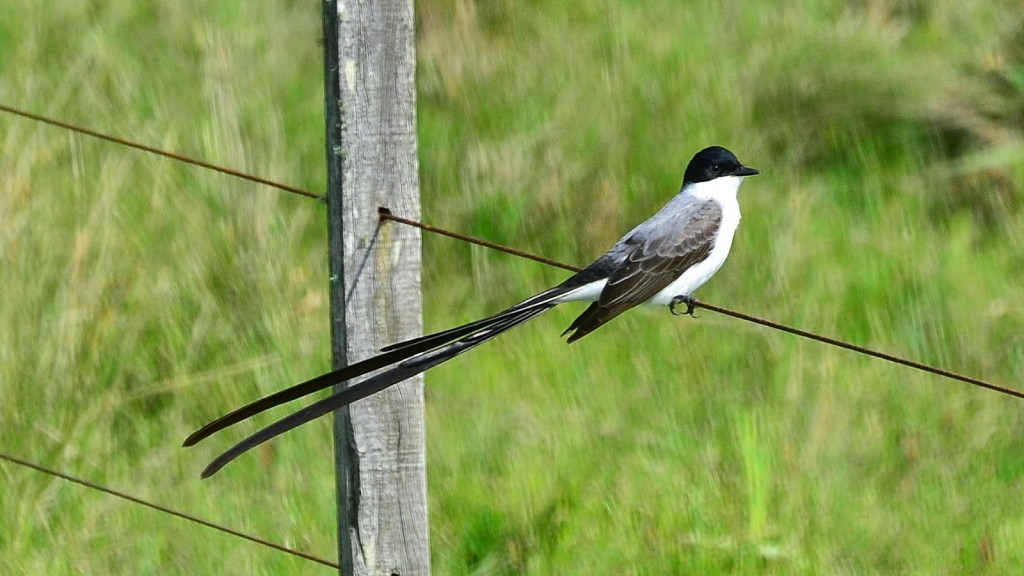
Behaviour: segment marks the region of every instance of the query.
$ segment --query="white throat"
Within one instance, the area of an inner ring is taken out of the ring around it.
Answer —
[[[724,205],[728,202],[736,202],[739,188],[745,178],[744,176],[725,176],[709,181],[690,184],[687,187],[687,192],[695,197],[703,199],[713,199],[717,200]]]
[[[722,218],[713,248],[706,259],[688,269],[677,279],[650,299],[648,303],[654,305],[669,305],[674,297],[682,295],[688,296],[705,283],[721,268],[729,254],[735,233],[738,227],[741,216],[737,196],[740,185],[745,177],[737,176],[727,176],[708,181],[688,185],[685,192],[696,198],[714,200],[722,206]]]

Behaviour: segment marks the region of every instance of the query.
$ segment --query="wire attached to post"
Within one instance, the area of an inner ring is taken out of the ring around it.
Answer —
[[[977,378],[884,352],[879,351],[831,337],[825,336],[748,314],[694,299],[692,303],[694,307],[701,308],[826,344],[883,360],[987,389],[1024,400],[1024,391],[993,383]],[[577,273],[581,268],[493,242],[477,238],[394,215],[388,208],[380,207],[378,211],[381,220],[387,220],[416,227],[428,232],[436,233],[462,241],[482,246]]]

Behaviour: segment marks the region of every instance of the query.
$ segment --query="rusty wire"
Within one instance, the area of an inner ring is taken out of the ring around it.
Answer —
[[[727,308],[699,301],[699,307],[739,319],[887,361],[1023,399],[1024,392],[976,378],[841,340],[836,338],[821,335]],[[324,196],[313,192],[232,169],[159,149],[139,143],[101,133],[91,129],[0,104],[0,110],[23,117],[118,144],[138,149],[254,182],[322,201]],[[571,271],[579,271],[578,267],[494,242],[470,236],[396,215],[386,208],[378,208],[379,219],[416,227],[425,231],[442,235]]]
[[[303,559],[321,564],[339,570],[339,564],[302,551],[297,550],[194,516],[151,502],[142,499],[56,470],[4,452],[0,451],[0,459],[24,467],[97,491],[197,524],[283,552]]]
[[[826,336],[701,301],[694,301],[695,306],[773,329],[947,378],[1015,397],[1024,399],[1024,391],[996,384],[977,378]],[[106,141],[140,150],[302,196],[323,201],[325,196],[304,189],[271,180],[111,135],[70,123],[0,104],[1,111]],[[34,463],[11,455],[0,452],[0,459],[22,466],[168,514],[311,561],[337,569],[336,563],[204,520]],[[378,211],[379,219],[415,227],[428,232],[442,235],[570,271],[580,271],[579,267],[503,245],[396,215],[382,206]]]
[[[0,110],[18,116],[61,128],[67,130],[124,146],[144,151],[185,163],[275,188],[291,193],[323,201],[323,196],[304,189],[274,181],[208,162],[150,146],[134,141],[103,133],[78,125],[29,112],[0,103]]]
[[[695,300],[694,306],[791,334],[912,368],[1019,398],[1024,399],[1024,391],[992,383],[987,381],[884,352],[879,351],[831,337],[821,335],[745,313],[729,309],[724,307]],[[507,246],[393,215],[389,209],[381,207],[378,211],[380,219],[417,227],[423,230],[444,235],[458,240],[475,244],[578,273],[583,268],[540,256]]]

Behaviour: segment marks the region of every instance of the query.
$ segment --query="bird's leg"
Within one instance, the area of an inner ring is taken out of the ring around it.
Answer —
[[[677,295],[671,300],[669,305],[670,311],[673,315],[689,315],[692,317],[696,318],[694,313],[695,309],[698,304],[697,300],[691,296],[687,295]],[[683,312],[676,312],[675,307],[680,304],[686,304],[686,310]]]

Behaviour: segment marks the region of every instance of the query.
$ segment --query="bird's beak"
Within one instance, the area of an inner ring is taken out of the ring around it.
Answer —
[[[759,172],[757,169],[745,166],[741,166],[733,172],[732,176],[737,176],[742,177],[751,176],[759,174]]]

